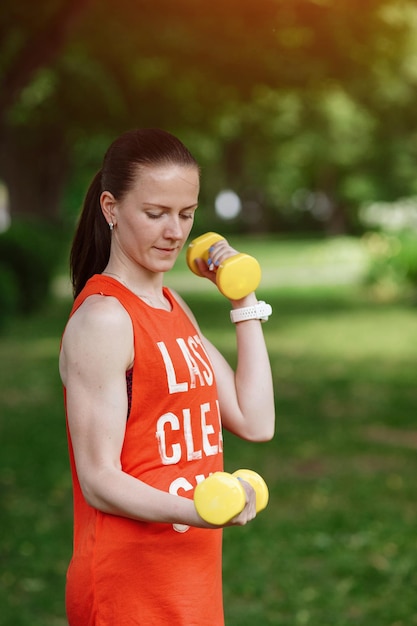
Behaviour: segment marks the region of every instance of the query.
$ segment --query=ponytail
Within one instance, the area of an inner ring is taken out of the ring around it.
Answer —
[[[103,271],[107,264],[110,254],[111,234],[107,223],[101,210],[100,201],[102,190],[102,174],[101,169],[94,178],[87,192],[70,253],[70,267],[74,299],[79,294],[90,277]]]

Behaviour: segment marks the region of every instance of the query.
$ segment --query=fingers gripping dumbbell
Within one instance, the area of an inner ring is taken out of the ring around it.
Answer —
[[[254,471],[247,469],[241,469],[232,474],[225,472],[215,472],[196,486],[194,494],[194,504],[199,515],[206,521],[215,525],[223,525],[229,522],[243,510],[246,504],[246,494],[241,479],[247,482],[254,488],[256,495],[256,509],[257,513],[266,508],[269,498],[268,488],[262,477]]]
[[[230,299],[239,299],[244,297],[256,289],[260,283],[261,277],[261,269],[257,260],[253,257],[244,253],[238,253],[228,258],[219,265],[216,274],[216,283],[221,293]],[[189,245],[186,255],[186,260],[189,267],[196,275],[201,276],[199,269],[195,261],[200,257],[207,263],[209,258],[209,248],[217,242],[225,238],[215,232],[209,232],[193,240]]]

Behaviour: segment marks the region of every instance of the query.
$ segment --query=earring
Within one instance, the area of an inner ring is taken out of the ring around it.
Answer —
[[[110,231],[113,231],[114,226],[113,222],[109,222],[109,225],[108,223]]]

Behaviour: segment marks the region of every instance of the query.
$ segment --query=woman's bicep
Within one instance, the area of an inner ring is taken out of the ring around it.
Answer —
[[[66,391],[68,425],[78,471],[87,466],[89,470],[104,464],[118,465],[125,432],[128,407],[126,381],[115,377],[110,380],[103,377],[97,384],[91,385],[89,381],[69,376],[68,385]]]
[[[106,465],[120,465],[120,453],[125,432],[128,406],[126,382],[126,370],[132,358],[133,341],[130,320],[123,317],[118,309],[96,307],[94,318],[87,314],[76,319],[74,324],[68,326],[64,336],[61,357],[61,369],[66,390],[67,413],[69,429],[78,471],[81,477]]]
[[[107,500],[107,477],[110,472],[121,471],[121,454],[125,433],[128,407],[126,378],[119,373],[109,376],[108,367],[104,372],[97,361],[94,374],[88,373],[88,366],[73,375],[69,372],[66,392],[68,425],[78,479],[84,496],[89,504],[98,508]]]

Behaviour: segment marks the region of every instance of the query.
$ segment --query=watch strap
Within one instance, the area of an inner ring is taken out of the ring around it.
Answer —
[[[231,310],[230,315],[231,321],[234,323],[255,319],[263,321],[267,321],[269,317],[272,313],[272,307],[268,304],[263,301],[259,301],[257,304],[246,307]]]

